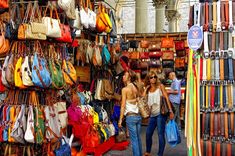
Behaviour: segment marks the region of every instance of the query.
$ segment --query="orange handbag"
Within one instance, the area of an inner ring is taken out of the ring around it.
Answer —
[[[140,57],[140,53],[138,52],[129,52],[129,58],[132,59],[139,59]]]
[[[9,5],[8,2],[9,4],[8,0],[0,0],[0,7],[3,8],[9,8]]]
[[[182,58],[175,58],[175,68],[184,68],[185,66],[185,58],[184,57]]]
[[[140,45],[141,48],[148,48],[149,46],[149,41],[145,40],[141,40]]]
[[[172,38],[162,38],[161,41],[161,48],[174,48],[174,39]]]
[[[149,51],[156,51],[161,49],[161,42],[154,42],[150,43],[150,44],[148,48]]]
[[[98,32],[104,32],[105,31],[107,26],[108,26],[108,24],[105,18],[104,14],[102,10],[102,6],[103,5],[99,4],[97,17],[96,18],[96,28]]]
[[[163,51],[162,58],[161,56],[162,60],[174,60],[174,52],[172,51]]]

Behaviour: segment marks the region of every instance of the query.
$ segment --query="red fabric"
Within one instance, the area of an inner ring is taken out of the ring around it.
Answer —
[[[112,148],[112,150],[126,150],[128,147],[130,142],[129,141],[125,141],[120,143],[115,143],[115,144]]]

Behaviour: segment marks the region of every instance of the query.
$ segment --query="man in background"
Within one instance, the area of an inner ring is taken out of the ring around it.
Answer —
[[[175,72],[171,72],[170,74],[169,72],[169,79],[171,79],[172,80],[171,89],[166,92],[169,94],[169,99],[171,102],[174,108],[175,112],[174,115],[175,113],[175,118],[174,118],[176,122],[178,125],[180,131],[181,131],[181,127],[180,114],[180,109],[181,93],[181,85],[180,81],[176,78]]]

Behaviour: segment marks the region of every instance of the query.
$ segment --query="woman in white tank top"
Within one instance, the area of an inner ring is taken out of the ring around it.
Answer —
[[[126,123],[129,133],[132,149],[133,156],[142,156],[142,147],[141,138],[140,134],[141,126],[142,119],[139,113],[139,110],[137,106],[137,96],[139,93],[140,89],[136,87],[138,86],[137,77],[134,72],[130,71],[127,72],[126,71],[123,77],[123,81],[126,85],[127,86],[122,89],[122,99],[121,106],[120,117],[118,125],[121,129],[122,125],[122,122],[125,115],[126,117]]]
[[[151,113],[148,125],[146,132],[146,151],[145,156],[150,156],[152,143],[152,136],[156,127],[157,127],[159,142],[159,147],[158,156],[163,156],[165,145],[165,126],[167,118],[167,116],[163,115],[161,115],[160,110],[160,100],[162,95],[166,98],[168,106],[170,109],[170,119],[173,119],[174,117],[168,96],[164,86],[160,81],[158,78],[156,73],[152,71],[151,70],[147,76],[146,75],[145,81],[147,87],[146,88],[143,96],[147,96],[148,102],[149,108],[150,106]]]

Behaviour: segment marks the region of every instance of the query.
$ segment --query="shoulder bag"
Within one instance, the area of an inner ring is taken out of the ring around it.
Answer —
[[[172,38],[162,38],[161,41],[161,48],[174,48],[174,39]]]
[[[87,11],[88,9],[88,14],[89,20],[88,25],[89,23],[89,28],[93,30],[96,28],[96,13],[93,11],[92,6],[90,0],[87,0],[88,5],[87,3],[88,6]]]
[[[75,85],[77,81],[77,77],[75,68],[74,67],[71,62],[67,61],[64,59],[63,60],[62,67],[62,71],[64,79],[66,83],[66,84],[71,85]]]
[[[27,125],[26,132],[25,130],[24,138],[27,142],[31,143],[35,143],[35,139],[34,134],[35,133],[34,124],[35,120],[34,122],[34,114],[33,107],[32,103],[31,103],[28,110]]]
[[[110,53],[108,49],[107,45],[104,45],[102,49],[102,55],[101,53],[102,57],[103,63],[104,64],[106,65],[110,63],[111,57]]]
[[[161,49],[161,42],[151,42],[148,48],[149,51],[160,51]]]
[[[163,59],[161,60],[174,60],[174,52],[172,51],[163,51],[163,54],[161,58]]]
[[[137,100],[137,105],[139,109],[140,115],[141,113],[142,118],[148,118],[150,114],[150,110],[146,99],[145,97],[139,97],[138,102]]]
[[[58,118],[61,125],[62,129],[66,128],[68,124],[68,114],[66,108],[66,102],[58,102],[54,104],[54,108],[57,110],[58,114]]]
[[[58,156],[71,156],[71,150],[70,145],[66,142],[64,138],[62,137],[63,138],[58,141],[60,141],[60,147],[58,149],[54,150],[55,155]],[[63,139],[63,142],[62,140]]]
[[[81,24],[82,24],[84,28],[88,29],[89,27],[89,15],[87,11],[86,11],[84,7],[83,0],[79,1],[81,2],[80,5],[80,13],[79,11],[80,15]]]
[[[112,29],[110,33],[110,37],[117,37],[117,29],[116,22],[114,14],[112,10],[110,10],[109,15],[112,25]]]
[[[78,7],[76,7],[75,12],[76,17],[75,20],[70,20],[70,26],[75,29],[80,30],[82,29],[81,19],[80,15],[80,11],[79,11]]]
[[[27,55],[26,57],[25,55],[24,61],[21,66],[21,67],[20,71],[21,70],[23,85],[28,86],[32,86],[34,85],[32,81],[32,68],[31,63],[32,65],[31,60],[32,55],[31,57],[31,55]]]
[[[97,66],[101,66],[102,64],[102,58],[100,50],[98,46],[99,45],[95,45],[93,54],[92,61],[93,65]]]
[[[72,38],[71,33],[70,26],[65,24],[65,18],[67,17],[63,17],[64,20],[63,23],[58,24],[60,25],[61,35],[61,37],[55,39],[58,40],[56,41],[71,43],[72,42]]]
[[[184,50],[185,46],[185,42],[183,41],[178,41],[176,42],[175,43],[175,48],[176,52],[178,50]]]

